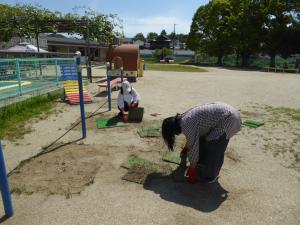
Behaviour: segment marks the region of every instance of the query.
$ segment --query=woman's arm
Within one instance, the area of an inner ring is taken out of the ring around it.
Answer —
[[[139,102],[141,98],[138,92],[133,88],[132,88],[133,102],[135,103],[139,103]]]

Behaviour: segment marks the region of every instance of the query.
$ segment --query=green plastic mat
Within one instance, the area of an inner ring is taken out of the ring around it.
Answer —
[[[243,125],[248,127],[251,128],[257,128],[263,125],[264,125],[264,121],[260,121],[247,119],[248,120],[243,121],[242,125],[243,123]]]
[[[157,124],[153,125],[150,125],[152,126],[142,128],[137,131],[140,137],[159,137],[161,134],[161,125]]]
[[[98,130],[99,129],[103,129],[117,126],[119,122],[121,122],[119,118],[97,118],[96,121]]]
[[[133,155],[134,156],[130,156],[126,161],[121,164],[121,167],[128,169],[131,169],[136,166],[151,165],[153,164],[153,162],[146,160],[137,156]]]
[[[168,152],[163,156],[162,160],[163,158],[163,161],[174,163],[179,165],[181,164],[181,160],[180,153],[178,152]]]

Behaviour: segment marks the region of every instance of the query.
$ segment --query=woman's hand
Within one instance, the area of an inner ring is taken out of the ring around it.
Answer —
[[[181,153],[182,154],[187,154],[187,153],[189,150],[187,146],[186,146],[182,148]]]
[[[138,102],[134,102],[129,105],[129,109],[133,109],[137,107],[138,106]]]

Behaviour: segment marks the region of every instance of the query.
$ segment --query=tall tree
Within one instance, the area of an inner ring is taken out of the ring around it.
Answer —
[[[158,36],[158,34],[154,32],[149,32],[147,35],[147,40],[153,40],[157,38]]]
[[[161,35],[167,36],[167,32],[163,29],[160,34]]]
[[[300,10],[297,6],[297,2],[292,0],[293,1],[277,0],[271,0],[269,1],[265,1],[263,6],[264,10],[263,40],[263,49],[271,58],[270,67],[276,67],[275,56],[280,53],[284,58],[288,57],[291,53],[297,53],[297,41],[295,40],[298,32],[299,20]]]
[[[229,19],[229,23],[232,30],[232,40],[234,43],[234,48],[237,55],[241,57],[242,62],[242,66],[248,66],[250,55],[260,52],[260,49],[262,37],[262,30],[264,18],[261,6],[261,1],[253,0],[229,0],[231,7],[231,15]]]
[[[21,37],[34,38],[36,39],[38,51],[39,51],[39,34],[41,33],[56,32],[56,27],[54,22],[53,21],[56,17],[55,13],[54,13],[47,9],[31,5],[17,5],[16,8],[20,13],[18,15],[14,17],[15,21],[15,31],[14,31],[17,35]]]
[[[197,11],[194,16],[189,35],[188,40],[188,47],[196,51],[205,53],[211,55],[216,55],[218,58],[218,63],[222,65],[222,58],[228,53],[232,50],[232,43],[231,39],[232,31],[229,25],[230,9],[230,2],[226,0],[219,0],[215,1],[211,1],[206,5],[200,7]]]
[[[204,53],[204,49],[202,48],[201,47],[205,39],[205,19],[207,16],[207,5],[203,5],[205,6],[200,6],[194,15],[187,40],[187,47],[192,50],[199,53]]]
[[[137,33],[134,37],[133,39],[136,41],[137,40],[145,41],[145,37],[144,37],[143,33]]]
[[[14,7],[4,4],[0,4],[0,42],[6,42],[10,40],[14,34],[16,29],[15,30],[15,25],[13,19],[16,16],[20,14],[20,12]]]

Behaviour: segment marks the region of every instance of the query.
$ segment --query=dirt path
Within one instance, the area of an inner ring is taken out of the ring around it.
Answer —
[[[87,139],[75,143],[74,151],[81,151],[76,154],[68,149],[65,155],[66,160],[71,158],[76,161],[59,161],[65,157],[62,148],[55,154],[49,153],[50,160],[43,158],[48,163],[26,168],[26,180],[17,179],[18,183],[40,183],[42,171],[61,171],[62,165],[70,165],[63,170],[68,171],[72,163],[79,168],[87,162],[96,166],[87,168],[93,176],[93,183],[87,186],[83,185],[67,198],[63,193],[50,193],[41,188],[26,194],[13,194],[15,216],[7,220],[3,224],[45,225],[50,224],[161,224],[204,225],[223,224],[285,224],[294,225],[299,224],[300,189],[299,185],[300,175],[296,168],[287,168],[299,165],[297,159],[300,147],[300,122],[292,119],[289,115],[275,115],[273,111],[267,111],[265,106],[279,107],[300,108],[300,76],[292,74],[279,74],[210,68],[208,73],[180,73],[147,71],[144,77],[134,85],[141,95],[145,113],[144,123],[158,122],[167,116],[183,111],[196,104],[211,101],[224,101],[240,109],[244,118],[252,117],[268,121],[265,125],[255,130],[245,128],[231,140],[219,182],[215,184],[200,184],[176,183],[169,177],[156,178],[148,185],[140,185],[120,179],[127,171],[119,166],[129,155],[136,154],[151,161],[160,162],[163,152],[167,151],[160,138],[143,139],[138,136],[137,130],[141,125],[132,124],[122,127],[103,130],[95,129],[95,117],[87,121],[88,133]],[[79,116],[79,106],[69,106],[59,103],[63,113],[57,113],[45,120],[32,124],[34,131],[16,144],[5,141],[5,154],[8,170],[15,168],[21,160],[28,158],[40,151],[41,147],[50,143],[66,131]],[[98,97],[96,84],[89,87],[96,102],[86,106],[86,112],[92,112],[105,101],[103,97]],[[80,137],[80,128],[76,128],[63,138],[63,142],[74,140]],[[85,176],[81,169],[73,170],[64,177],[65,180],[81,177],[75,171]],[[117,111],[113,111],[95,116],[110,116]],[[49,176],[50,181],[57,181],[59,177]],[[44,170],[45,165],[51,167]],[[112,96],[116,98],[117,91]],[[150,115],[158,112],[157,116]],[[81,154],[86,150],[88,154]],[[76,182],[70,185],[76,186]]]

